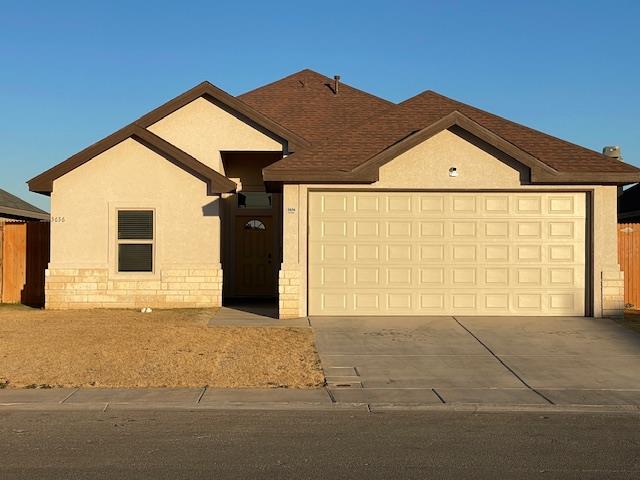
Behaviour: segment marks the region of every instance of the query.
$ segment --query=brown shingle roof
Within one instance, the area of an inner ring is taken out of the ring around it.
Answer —
[[[43,210],[0,188],[0,214],[4,214],[36,219],[45,220],[49,218],[49,214]]]
[[[440,111],[445,110],[457,110],[474,120],[503,138],[516,145],[558,171],[581,171],[588,170],[592,172],[638,172],[637,168],[618,160],[607,157],[600,153],[519,124],[469,105],[456,101],[432,91],[428,91],[402,102],[401,104],[415,109]]]
[[[548,135],[430,91],[426,91],[399,104],[395,104],[342,83],[336,95],[333,80],[316,72],[306,69],[237,97],[232,96],[207,82],[201,84],[157,108],[128,126],[29,181],[30,190],[45,193],[51,192],[53,180],[91,158],[98,146],[111,142],[128,128],[140,128],[139,136],[151,135],[145,129],[156,121],[197,98],[202,97],[231,109],[243,120],[286,144],[295,153],[264,169],[265,180],[282,181],[306,181],[312,176],[315,181],[374,181],[380,165],[443,128],[462,128],[520,161],[531,168],[532,183],[605,183],[626,184],[640,181],[640,169],[585,148]],[[161,139],[166,150],[179,151],[176,147]]]
[[[340,134],[374,116],[378,116],[390,107],[395,106],[393,103],[340,82],[338,94],[334,92],[334,80],[311,70],[305,69],[277,81],[238,96],[238,98],[275,121],[312,142]]]
[[[372,118],[353,129],[345,131],[283,159],[266,169],[270,179],[276,180],[279,174],[287,172],[331,171],[349,172],[361,166],[373,157],[414,134],[457,112],[553,169],[565,174],[576,172],[587,173],[626,174],[639,175],[640,169],[596,152],[551,136],[443,96],[431,91],[427,91],[384,111],[382,115]]]

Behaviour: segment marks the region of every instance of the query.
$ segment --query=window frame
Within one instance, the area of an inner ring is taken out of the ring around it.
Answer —
[[[146,275],[155,275],[157,259],[156,250],[157,237],[156,232],[156,212],[154,208],[136,207],[116,207],[115,212],[115,273],[118,275]],[[152,226],[152,239],[119,239],[119,213],[122,211],[128,212],[131,211],[138,211],[151,212]],[[148,244],[152,245],[151,250],[151,270],[147,271],[122,271],[119,269],[120,265],[119,258],[120,244]]]

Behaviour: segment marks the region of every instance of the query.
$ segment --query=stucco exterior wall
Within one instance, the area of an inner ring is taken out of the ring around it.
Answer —
[[[168,306],[215,306],[221,303],[220,234],[219,196],[207,196],[205,183],[134,140],[129,138],[55,181],[51,200],[52,222],[51,258],[46,279],[46,307],[53,308]],[[118,208],[152,209],[155,217],[154,273],[117,273],[116,231]]]
[[[188,153],[215,170],[224,173],[220,155],[220,151],[282,151],[282,145],[262,132],[204,98],[198,98],[155,123],[147,129]]]
[[[221,199],[217,196],[207,196],[205,183],[131,138],[117,145],[55,181],[51,201],[52,217],[59,219],[52,224],[51,260],[46,278],[46,308],[141,307],[196,307],[221,305],[223,277],[221,266]],[[148,129],[212,168],[224,174],[220,151],[282,151],[283,146],[257,127],[249,124],[223,108],[203,98],[198,98],[152,125]],[[154,210],[156,233],[153,273],[117,273],[116,214],[118,208],[150,209]]]
[[[298,294],[292,293],[280,297],[280,313],[281,319],[307,315],[307,270],[308,192],[314,189],[400,189],[445,190],[512,189],[522,191],[548,190],[583,191],[589,192],[593,200],[592,272],[593,284],[593,315],[597,317],[618,315],[623,307],[622,273],[617,262],[617,186],[552,186],[524,185],[520,182],[528,176],[519,165],[496,151],[473,143],[449,131],[444,131],[399,156],[381,168],[379,181],[371,185],[285,185],[283,192],[283,212],[284,240],[283,263],[281,267],[281,293],[290,283],[289,278],[295,278]],[[457,167],[458,177],[450,177],[448,171],[451,166]]]
[[[520,185],[520,177],[527,177],[527,169],[504,154],[487,145],[482,149],[448,130],[444,130],[404,153],[380,168],[379,181],[374,184],[373,188],[412,188],[416,189],[433,188],[475,189],[484,188],[512,188]],[[458,177],[451,177],[448,170],[455,166]]]

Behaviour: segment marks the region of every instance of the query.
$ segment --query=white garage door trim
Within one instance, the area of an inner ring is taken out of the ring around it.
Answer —
[[[589,190],[482,190],[474,191],[360,190],[309,190],[307,251],[308,275],[307,297],[309,315],[590,315],[591,304],[590,195]]]

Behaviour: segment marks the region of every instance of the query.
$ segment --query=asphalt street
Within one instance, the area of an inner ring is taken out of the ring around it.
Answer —
[[[348,411],[255,411],[231,410],[177,411],[164,409],[155,411],[4,411],[0,417],[0,479],[178,479],[223,478],[238,479],[259,478],[332,479],[453,478],[495,479],[500,478],[625,479],[640,478],[640,414],[494,413],[406,411],[373,413]]]

